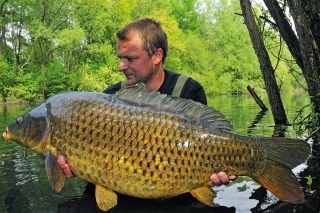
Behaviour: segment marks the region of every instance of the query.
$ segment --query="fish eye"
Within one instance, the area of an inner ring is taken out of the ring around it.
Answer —
[[[19,124],[24,120],[22,119],[24,118],[20,117],[16,119],[16,123]]]

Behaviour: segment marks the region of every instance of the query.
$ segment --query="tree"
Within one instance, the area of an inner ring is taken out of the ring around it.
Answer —
[[[279,90],[269,56],[262,39],[254,18],[252,11],[251,4],[249,0],[240,0],[242,10],[242,14],[244,18],[247,27],[256,53],[258,57],[262,74],[264,80],[269,102],[271,107],[272,112],[275,124],[287,124],[287,118],[282,102]]]
[[[318,45],[320,41],[320,24],[318,15],[320,11],[320,1],[292,0],[285,1],[269,0],[263,0],[274,22],[274,24],[280,35],[285,41],[296,63],[300,68],[307,84],[307,90],[310,97],[310,101],[313,106],[314,116],[311,117],[311,120],[316,120],[314,128],[320,125],[320,98],[319,94],[320,90],[319,74],[320,64]],[[294,27],[290,24],[289,20],[291,17],[294,22]],[[289,17],[285,12],[289,7]]]
[[[319,21],[317,17],[320,11],[319,9],[320,5],[320,1],[314,1],[288,0],[290,11],[295,24],[297,35],[299,39],[300,48],[300,52],[303,62],[302,71],[308,86],[308,92],[310,96],[311,102],[314,106],[314,110],[316,114],[320,114],[320,81],[319,77],[320,65],[320,58],[319,54],[318,45],[320,42],[320,37],[316,34],[320,33],[319,25]],[[320,124],[320,117],[317,117],[318,125]]]

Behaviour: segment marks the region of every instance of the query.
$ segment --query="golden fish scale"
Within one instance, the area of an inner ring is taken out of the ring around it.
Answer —
[[[146,198],[160,198],[178,195],[207,184],[210,174],[221,170],[240,175],[259,173],[265,164],[265,156],[262,148],[253,140],[217,131],[213,134],[206,126],[205,122],[201,123],[195,119],[167,111],[159,111],[147,106],[137,106],[125,104],[121,101],[110,101],[97,103],[93,100],[89,102],[68,101],[54,108],[53,115],[50,119],[52,128],[51,143],[65,154],[69,163],[76,175],[88,181],[128,195]]]

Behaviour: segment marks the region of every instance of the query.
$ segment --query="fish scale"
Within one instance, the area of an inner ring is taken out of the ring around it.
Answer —
[[[46,156],[46,165],[49,182],[56,191],[60,191],[64,184],[64,176],[56,160],[58,152],[62,152],[75,175],[96,185],[96,198],[98,206],[104,210],[108,210],[117,204],[115,191],[132,196],[144,198],[166,198],[189,192],[199,200],[212,207],[217,206],[213,201],[214,193],[207,184],[210,174],[224,171],[229,174],[246,175],[252,178],[283,200],[293,203],[303,203],[304,195],[299,183],[292,173],[291,169],[305,161],[310,151],[310,146],[304,141],[296,139],[280,138],[246,137],[231,133],[232,127],[222,114],[214,109],[193,101],[172,97],[149,90],[142,85],[136,85],[124,88],[115,95],[85,92],[72,92],[55,95],[31,111],[23,115],[15,122],[8,125],[3,135],[6,140],[11,139]]]

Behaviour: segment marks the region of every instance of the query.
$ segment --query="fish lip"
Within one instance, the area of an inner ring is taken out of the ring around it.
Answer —
[[[5,132],[3,132],[2,136],[4,139],[6,143],[7,146],[8,144],[8,140],[10,140],[10,136],[8,132],[9,132],[9,130],[7,126],[5,129]]]

